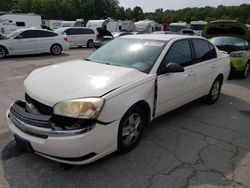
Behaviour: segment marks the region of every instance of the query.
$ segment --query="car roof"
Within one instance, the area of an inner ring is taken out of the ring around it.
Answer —
[[[155,40],[168,41],[174,39],[180,39],[197,38],[202,38],[203,40],[203,37],[195,36],[184,35],[172,34],[163,34],[165,35],[161,34],[139,34],[137,35],[128,35],[120,37],[121,38],[139,39]]]
[[[46,30],[46,29],[31,27],[33,28],[30,28],[18,29],[15,31],[24,32],[22,31],[32,30],[36,30],[45,31],[52,32],[54,31]]]

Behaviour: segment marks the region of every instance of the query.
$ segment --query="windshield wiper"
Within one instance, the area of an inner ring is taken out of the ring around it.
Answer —
[[[86,58],[83,60],[90,61],[92,60],[88,58]]]

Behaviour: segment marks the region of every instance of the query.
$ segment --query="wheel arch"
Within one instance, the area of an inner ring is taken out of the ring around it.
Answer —
[[[216,79],[220,79],[221,83],[225,82],[224,81],[224,76],[221,72],[216,78]]]
[[[151,118],[151,109],[149,104],[145,100],[141,100],[137,102],[130,107],[127,111],[128,111],[135,106],[137,106],[141,108],[142,108],[142,109],[145,113],[146,125],[149,125]]]
[[[57,43],[53,43],[50,48],[51,50],[54,45],[58,45],[62,48],[60,49],[63,49],[61,44]]]
[[[0,46],[1,47],[5,50],[6,54],[9,54],[9,52],[7,48],[5,46],[1,45]]]

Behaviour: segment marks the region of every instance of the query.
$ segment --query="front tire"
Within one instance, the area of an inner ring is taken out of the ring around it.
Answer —
[[[4,59],[6,57],[7,53],[5,48],[1,46],[0,47],[0,59]]]
[[[249,73],[250,67],[250,63],[248,63],[245,68],[244,71],[240,72],[240,78],[245,79],[246,79]]]
[[[59,44],[56,44],[52,45],[52,46],[50,51],[52,55],[60,55],[62,52],[62,48]]]
[[[146,122],[145,115],[142,109],[138,106],[134,106],[126,112],[124,116],[122,118],[119,126],[118,135],[118,153],[122,153],[121,154],[129,152],[137,146],[139,142]]]
[[[223,82],[222,78],[218,77],[217,77],[215,81],[213,83],[210,90],[209,94],[207,95],[206,102],[209,104],[213,104],[217,101],[219,97],[221,92],[222,82]]]

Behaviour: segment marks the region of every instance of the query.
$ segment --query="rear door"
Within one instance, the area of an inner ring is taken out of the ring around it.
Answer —
[[[217,56],[216,51],[213,45],[209,42],[205,40],[201,39],[192,39],[192,45],[194,50],[195,56],[195,63],[193,66],[194,71],[197,75],[196,76],[197,80],[196,81],[196,90],[198,95],[204,95],[208,94],[208,90],[210,89],[211,85],[214,80],[216,76],[218,66],[217,63]]]
[[[33,30],[26,30],[19,34],[21,37],[22,38],[18,39],[18,36],[14,38],[12,42],[13,42],[13,53],[17,55],[20,54],[30,54],[37,53],[36,50],[36,46],[35,31]]]
[[[195,89],[196,85],[196,74],[193,69],[193,56],[191,47],[191,43],[186,39],[184,40],[180,40],[173,43],[163,60],[158,70],[159,74],[157,78],[157,99],[156,112],[156,116],[158,116],[189,102],[194,99],[193,93]],[[160,74],[160,70],[169,63],[176,63],[182,65],[186,71],[178,73],[174,73]]]
[[[58,35],[58,34],[48,31],[42,30],[37,30],[35,31],[36,41],[36,48],[39,53],[46,52],[50,52],[50,49],[52,45],[54,40],[53,37],[59,36]]]

